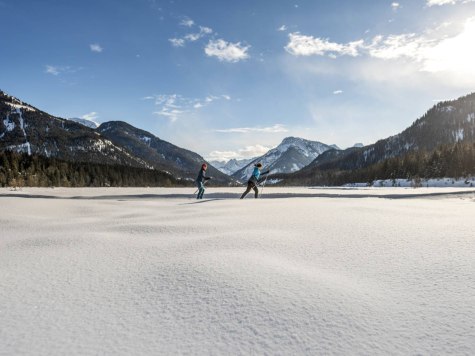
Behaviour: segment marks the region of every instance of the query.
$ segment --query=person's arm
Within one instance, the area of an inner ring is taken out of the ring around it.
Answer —
[[[265,175],[270,173],[270,170],[268,170],[266,171],[261,173],[261,175]]]
[[[204,177],[205,180],[209,180],[213,178],[212,177]]]

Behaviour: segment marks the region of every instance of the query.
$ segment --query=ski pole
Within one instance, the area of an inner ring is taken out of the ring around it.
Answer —
[[[271,173],[267,174],[262,186],[261,195],[260,193],[260,198],[262,198],[263,193],[264,189],[267,179],[270,174]]]
[[[200,188],[198,188],[194,193],[194,195],[196,195]],[[208,180],[205,180],[203,183],[203,187],[204,187],[206,183]]]

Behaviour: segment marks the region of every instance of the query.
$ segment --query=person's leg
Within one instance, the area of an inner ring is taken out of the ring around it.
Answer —
[[[205,190],[203,187],[199,189],[198,195],[198,199],[202,199],[203,197],[203,195]]]
[[[204,192],[204,187],[202,182],[198,183],[198,192],[197,199],[202,199]]]
[[[253,189],[255,193],[255,198],[258,198],[258,189],[256,185],[255,186],[254,184]]]
[[[242,195],[240,199],[243,199],[250,191],[253,185],[251,182],[248,182],[247,188],[245,192]]]

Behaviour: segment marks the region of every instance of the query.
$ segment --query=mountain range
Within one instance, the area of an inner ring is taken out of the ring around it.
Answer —
[[[300,171],[285,177],[286,181],[300,184],[305,177],[314,176],[323,171],[352,171],[366,168],[395,157],[401,157],[412,152],[431,152],[442,145],[453,145],[459,143],[475,143],[475,92],[454,100],[441,102],[435,105],[409,127],[400,133],[385,139],[380,140],[373,144],[361,147],[352,147],[345,150],[330,150],[322,154]],[[475,167],[467,167],[467,169],[475,171]]]
[[[222,172],[228,175],[231,175],[240,169],[252,162],[255,158],[250,158],[248,159],[231,159],[228,161],[210,161],[211,164]]]
[[[365,169],[367,179],[383,169],[379,166],[370,175],[368,169],[394,158],[400,159],[389,164],[403,166],[403,170],[394,168],[392,172],[410,172],[406,169],[410,159],[414,160],[414,155],[408,158],[408,154],[418,152],[418,159],[426,161],[420,152],[458,155],[452,148],[440,146],[460,145],[455,149],[468,152],[463,157],[459,155],[457,159],[469,162],[472,148],[459,146],[468,143],[475,143],[475,92],[455,100],[441,102],[435,105],[409,127],[400,133],[365,146],[361,144],[342,150],[335,146],[294,137],[287,137],[279,145],[260,157],[247,160],[232,160],[228,162],[211,162],[208,173],[216,184],[228,185],[246,181],[250,175],[255,163],[260,162],[285,184],[301,185],[310,182],[318,182],[315,178],[327,171],[325,184],[333,184],[328,178],[336,172],[357,172]],[[11,151],[68,161],[131,167],[135,169],[153,170],[169,174],[178,182],[192,182],[205,158],[196,153],[179,147],[156,136],[122,121],[106,122],[97,127],[95,123],[82,119],[65,119],[53,116],[0,90],[0,152]],[[475,167],[462,167],[456,169],[461,172],[475,172]],[[430,166],[431,172],[450,172],[446,169]],[[435,156],[430,164],[439,162]],[[345,175],[353,179],[359,175]],[[216,164],[222,172],[215,168],[212,163]]]
[[[79,123],[74,120],[68,120],[50,115],[0,90],[0,151],[8,150],[38,155],[76,162],[89,162],[101,164],[111,164],[160,170],[170,172],[175,178],[193,181],[196,177],[204,158],[194,152],[181,148],[161,139],[146,131],[134,127],[124,122],[116,121],[106,122],[95,128]],[[213,176],[215,183],[228,185],[234,182],[231,178],[209,165],[208,175]]]
[[[273,174],[282,173],[290,173],[298,171],[309,164],[322,153],[329,150],[338,150],[338,147],[334,145],[329,145],[316,141],[311,141],[300,138],[292,137],[286,137],[279,145],[262,156],[258,157],[254,159],[242,168],[231,175],[236,179],[242,181],[246,181],[251,174],[255,164],[259,162],[263,165],[264,169],[269,169]]]

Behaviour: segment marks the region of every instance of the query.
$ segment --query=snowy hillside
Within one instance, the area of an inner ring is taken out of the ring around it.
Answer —
[[[475,142],[475,92],[451,101],[440,102],[431,108],[410,126],[400,133],[378,141],[373,144],[361,147],[355,146],[339,152],[328,152],[320,156],[305,169],[306,172],[300,172],[295,175],[299,177],[300,173],[312,175],[318,170],[327,169],[354,170],[372,165],[393,157],[400,157],[409,152],[422,151],[430,152],[443,145],[452,145],[460,142],[465,143]]]
[[[93,130],[76,122],[53,116],[21,101],[0,90],[0,151],[14,151],[30,155],[36,154],[48,157],[53,157],[70,161],[129,165],[134,167],[151,168],[146,162],[133,156],[121,147],[115,145],[110,141],[99,135]]]
[[[327,145],[317,141],[311,141],[300,138],[292,137],[287,137],[275,148],[271,150],[264,155],[255,159],[246,166],[233,174],[234,178],[244,181],[249,177],[252,172],[255,163],[259,162],[263,164],[264,169],[270,169],[274,173],[291,173],[299,170],[311,163],[314,159],[324,152],[331,149],[335,149],[336,146]]]
[[[170,172],[177,177],[191,180],[195,179],[201,165],[205,161],[203,157],[194,152],[177,146],[161,139],[150,132],[140,129],[122,121],[110,121],[101,124],[96,131],[118,146],[124,147],[135,156],[142,159],[156,169],[163,170]],[[226,185],[230,183],[232,179],[209,164],[207,175],[213,176],[213,182]]]
[[[157,170],[170,173],[175,177],[194,181],[201,165],[205,160],[200,155],[160,139],[149,132],[142,130],[124,122],[116,121],[105,122],[99,126],[93,121],[79,118],[65,119],[53,116],[21,101],[14,97],[0,91],[0,151],[13,151],[30,155],[38,155],[73,162],[87,162],[105,164],[123,165]],[[208,173],[214,177],[213,183],[220,184],[229,184],[234,182],[227,176],[210,165]]]
[[[0,190],[0,199],[3,207],[0,258],[0,355],[410,355],[472,355],[475,348],[474,326],[475,304],[475,233],[475,191],[471,189],[392,189],[267,189],[263,199],[238,200],[241,189],[208,189],[209,199],[196,204],[191,198],[194,189],[46,189]]]

